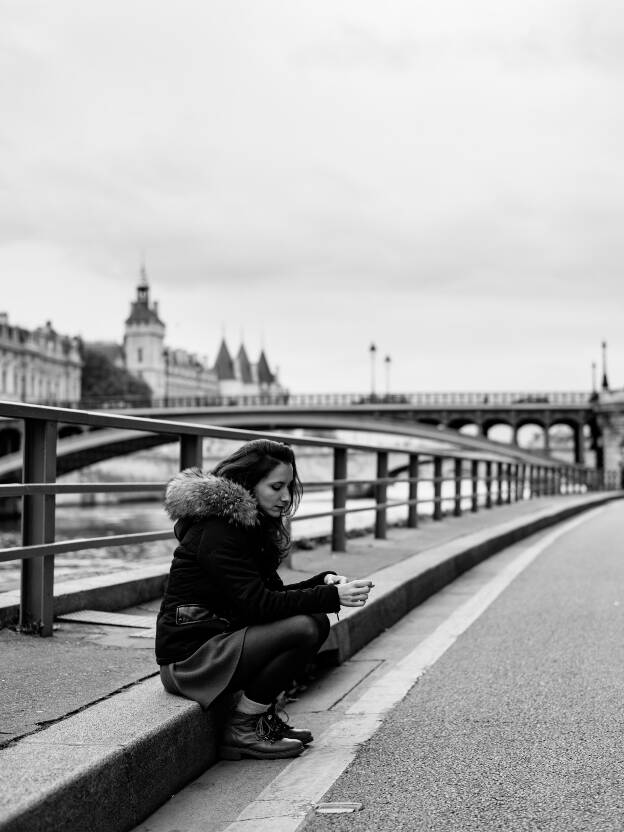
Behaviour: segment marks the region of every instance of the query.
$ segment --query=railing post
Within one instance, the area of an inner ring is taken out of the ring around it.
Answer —
[[[459,517],[462,513],[461,501],[462,477],[462,469],[463,467],[461,458],[455,458],[454,463],[454,516]]]
[[[472,460],[471,465],[471,511],[474,513],[478,512],[479,507],[478,504],[478,484],[479,462],[478,460]]]
[[[180,470],[193,467],[202,467],[203,459],[203,437],[198,435],[184,434],[180,436]]]
[[[433,474],[434,496],[433,519],[437,521],[442,520],[442,478],[443,458],[439,456],[434,456],[433,461]]]
[[[409,454],[408,475],[409,479],[408,496],[409,502],[408,509],[407,526],[410,528],[417,528],[418,524],[418,506],[417,502],[418,498],[419,457],[418,454]]]
[[[521,463],[520,488],[520,500],[524,500],[527,482],[527,469],[528,467],[526,463]]]
[[[20,629],[47,637],[53,634],[54,555],[23,560],[21,564],[21,597],[19,623]],[[56,478],[56,457],[57,423],[26,418],[24,431],[23,462],[23,483],[54,483]],[[22,525],[22,546],[55,542],[55,494],[33,494],[23,496]]]
[[[346,515],[343,513],[332,516],[332,551],[337,552],[342,552],[346,551]],[[333,453],[334,457],[333,464],[333,480],[347,480],[347,449],[335,447]],[[346,508],[347,487],[346,483],[338,484],[334,483],[333,490],[333,506],[334,510]]]
[[[512,477],[513,479],[512,470],[512,463],[506,463],[506,480],[507,486],[506,501],[507,505],[512,503]]]
[[[487,508],[492,508],[492,462],[488,460],[485,465],[485,485],[486,489],[485,506]]]
[[[387,532],[387,509],[378,507],[386,503],[387,495],[387,483],[377,483],[375,487],[375,497],[377,506],[375,520],[375,538],[380,539],[385,539]],[[377,479],[388,478],[388,451],[377,451]]]
[[[499,461],[496,463],[497,477],[497,488],[496,505],[502,505],[503,503],[502,489],[503,479],[503,463]]]

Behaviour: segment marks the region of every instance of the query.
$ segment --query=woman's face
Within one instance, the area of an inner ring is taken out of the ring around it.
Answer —
[[[259,481],[254,489],[254,494],[262,511],[272,517],[280,517],[289,504],[291,499],[289,488],[293,480],[293,470],[291,465],[286,463],[278,463],[269,474]]]

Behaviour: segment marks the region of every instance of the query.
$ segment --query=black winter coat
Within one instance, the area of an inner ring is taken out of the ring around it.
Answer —
[[[304,613],[338,612],[340,607],[337,587],[324,585],[325,571],[301,583],[285,586],[264,551],[264,536],[257,504],[253,496],[241,486],[223,478],[205,474],[197,469],[188,469],[175,476],[167,488],[165,506],[170,516],[176,520],[175,531],[179,544],[175,550],[166,590],[157,620],[156,657],[159,664],[167,664],[186,659],[213,635]]]

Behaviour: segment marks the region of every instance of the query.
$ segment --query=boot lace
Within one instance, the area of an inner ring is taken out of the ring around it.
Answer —
[[[271,711],[267,711],[259,716],[255,729],[256,735],[258,739],[273,743],[283,738],[282,731],[284,724],[275,713]]]
[[[285,730],[289,730],[292,728],[288,723],[289,716],[285,709],[281,708],[275,703],[273,703],[266,714],[268,720],[274,725],[274,729],[281,733]]]

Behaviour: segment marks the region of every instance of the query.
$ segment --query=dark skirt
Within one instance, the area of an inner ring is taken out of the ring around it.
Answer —
[[[160,666],[160,675],[164,687],[168,692],[186,697],[197,702],[206,709],[227,688],[238,666],[244,643],[247,627],[228,633],[218,634],[212,637],[185,660]]]

